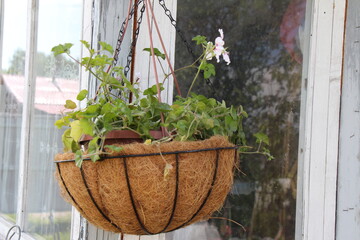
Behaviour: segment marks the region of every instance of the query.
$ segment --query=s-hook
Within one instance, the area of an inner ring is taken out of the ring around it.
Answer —
[[[13,226],[9,229],[5,238],[5,240],[10,240],[14,237],[17,232],[18,234],[18,240],[22,239],[21,238],[21,231],[22,233],[20,226],[16,225]]]

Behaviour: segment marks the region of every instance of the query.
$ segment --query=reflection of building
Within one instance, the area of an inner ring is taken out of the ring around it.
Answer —
[[[53,79],[38,77],[36,83],[36,89],[34,103],[34,116],[31,127],[34,129],[32,137],[34,143],[31,147],[30,178],[29,191],[39,192],[30,199],[29,210],[35,212],[50,208],[49,203],[57,210],[61,210],[65,207],[68,208],[57,195],[56,186],[53,179],[46,179],[49,171],[53,168],[51,158],[62,149],[61,136],[61,132],[54,126],[54,122],[58,119],[66,99],[75,99],[78,88],[78,81],[61,79],[51,80]],[[0,212],[7,213],[12,213],[16,212],[16,202],[10,199],[15,199],[17,193],[16,188],[18,180],[18,175],[19,163],[14,159],[19,159],[21,126],[22,118],[22,107],[24,100],[24,76],[5,75],[0,77],[0,138],[4,140],[0,146],[0,157],[2,160],[0,166],[0,189],[11,189],[11,191],[0,191]],[[37,182],[32,182],[32,176],[43,179],[40,183],[46,183],[46,187],[39,187]],[[49,194],[57,196],[46,202],[42,201],[43,194]]]

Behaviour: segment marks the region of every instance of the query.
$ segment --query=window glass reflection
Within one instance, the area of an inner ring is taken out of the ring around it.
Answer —
[[[36,83],[32,125],[31,132],[28,186],[26,225],[25,231],[30,233],[37,239],[59,239],[66,240],[70,239],[71,219],[71,205],[65,202],[60,195],[58,184],[54,176],[55,168],[53,161],[55,154],[62,152],[63,146],[61,140],[62,130],[57,129],[54,125],[55,121],[59,119],[65,109],[64,104],[67,99],[76,100],[76,96],[79,89],[79,68],[77,64],[65,56],[54,57],[51,51],[52,47],[61,43],[71,42],[75,44],[71,54],[77,58],[81,57],[79,40],[81,38],[82,6],[82,0],[39,0],[39,19],[38,42],[36,60]]]
[[[2,59],[0,69],[0,216],[12,222],[16,222],[16,212],[18,185],[19,163],[20,142],[22,115],[22,108],[24,92],[25,47],[26,41],[25,37],[26,29],[26,0],[4,0],[3,33],[2,31],[3,44],[0,56]]]
[[[244,229],[228,220],[220,219],[211,219],[207,222],[179,233],[168,234],[167,239],[179,239],[176,235],[187,234],[187,239],[200,239],[193,237],[202,232],[203,239],[295,239],[296,192],[301,83],[302,61],[302,47],[304,39],[305,0],[273,0],[239,1],[232,0],[216,1],[197,1],[183,0],[178,2],[177,20],[179,28],[183,31],[187,40],[199,34],[206,36],[213,41],[218,35],[218,29],[224,29],[225,43],[230,52],[231,64],[227,67],[224,63],[216,66],[216,76],[204,88],[204,82],[198,81],[194,91],[221,100],[225,100],[228,104],[243,105],[250,117],[244,122],[248,132],[254,133],[261,131],[269,135],[272,153],[276,159],[269,161],[261,156],[249,156],[241,155],[241,172],[237,174],[233,188],[218,216],[233,220],[243,225]],[[193,59],[186,48],[181,38],[177,36],[175,69],[193,63]],[[177,76],[184,91],[189,87],[194,72],[179,72]],[[254,145],[252,136],[248,135],[249,143]],[[212,230],[216,227],[217,231]]]

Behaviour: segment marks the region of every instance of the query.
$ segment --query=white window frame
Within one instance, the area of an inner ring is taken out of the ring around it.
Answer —
[[[304,62],[309,63],[304,68],[301,114],[299,156],[296,236],[296,240],[328,240],[335,239],[336,211],[336,198],[338,162],[340,101],[341,91],[343,48],[343,38],[346,7],[346,1],[340,0],[331,0],[327,1],[313,0],[308,2],[307,17],[311,35],[310,40],[305,47]],[[38,0],[28,0],[27,52],[26,59],[26,77],[27,81],[26,88],[28,94],[25,98],[24,103],[23,116],[28,116],[31,112],[34,93],[34,59],[37,43],[37,30]],[[17,222],[23,229],[26,202],[22,196],[26,196],[28,151],[30,118],[24,118],[22,125],[23,130],[21,147],[20,180],[18,211],[18,218]],[[84,25],[83,39],[94,39],[91,30],[97,18],[93,6],[102,2],[98,0],[84,1]],[[80,220],[77,213],[73,210],[72,239],[78,239],[81,228]],[[5,234],[12,225],[0,218],[0,234]],[[157,236],[142,237],[141,239],[157,240],[164,239],[163,235]],[[96,239],[88,233],[95,230],[90,226],[86,230],[88,234],[88,239]],[[174,39],[175,33],[173,32],[167,36],[170,44]],[[83,73],[82,88],[87,87],[86,77]],[[114,239],[118,236],[107,233],[107,239]],[[34,239],[26,234],[22,234],[22,239]],[[144,66],[145,62],[140,63],[137,57],[136,66]],[[3,21],[0,17],[0,35],[2,35],[2,27]],[[0,14],[3,10],[3,0],[0,0]],[[169,100],[172,93],[171,85],[169,87]],[[176,11],[176,1],[174,0],[172,6]],[[144,43],[139,42],[138,49],[142,48]],[[174,58],[174,48],[170,55]],[[136,237],[128,237],[127,239],[139,239]],[[150,76],[149,85],[153,81]],[[173,29],[170,25],[167,29]]]
[[[340,0],[324,1],[314,0],[308,2],[308,10],[307,18],[310,22],[310,40],[304,58],[304,62],[308,62],[303,74],[304,78],[302,92],[299,157],[297,203],[296,239],[321,240],[328,240],[335,239],[337,174],[338,169],[339,127],[342,68],[346,6],[346,1]]]

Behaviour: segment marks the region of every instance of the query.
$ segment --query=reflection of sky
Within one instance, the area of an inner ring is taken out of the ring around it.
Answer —
[[[80,51],[79,41],[81,38],[82,2],[82,0],[39,0],[40,4],[39,15],[38,52],[50,53],[52,47],[60,43],[70,42],[75,44],[71,54],[78,58]],[[5,0],[4,29],[3,49],[2,58],[2,68],[7,69],[12,56],[16,49],[25,49],[26,43],[27,6],[27,0]]]

